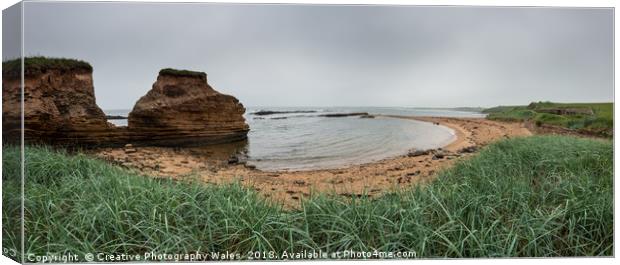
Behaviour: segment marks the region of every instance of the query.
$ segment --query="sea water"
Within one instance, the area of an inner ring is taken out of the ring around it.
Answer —
[[[378,116],[385,115],[463,117],[485,117],[482,113],[458,111],[442,109],[348,107],[249,107],[246,112],[245,116],[250,128],[246,150],[248,164],[253,165],[262,170],[300,170],[336,168],[366,163],[405,154],[412,149],[425,149],[436,148],[447,145],[455,139],[455,132],[449,128],[425,122]],[[367,112],[376,118],[363,118],[359,116],[341,117],[325,117],[320,115],[335,113],[351,113],[354,112]],[[286,113],[260,116],[253,113],[260,111],[304,111],[308,113]],[[109,110],[105,114],[126,116],[129,110]],[[109,120],[118,126],[127,126],[127,120]]]

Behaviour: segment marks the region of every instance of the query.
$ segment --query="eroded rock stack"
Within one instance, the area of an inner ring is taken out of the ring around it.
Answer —
[[[243,116],[245,109],[236,98],[219,93],[207,84],[206,73],[165,69],[161,71],[151,90],[137,102],[129,116],[127,127],[117,127],[107,121],[105,114],[96,104],[91,67],[88,63],[76,60],[38,57],[25,58],[24,115],[24,132],[26,143],[39,143],[87,146],[124,146],[125,144],[174,146],[203,145],[232,142],[246,139],[249,128]],[[19,142],[21,131],[21,60],[3,62],[3,141],[8,142]]]
[[[97,106],[94,93],[92,74],[92,68],[88,63],[80,61],[67,59],[53,59],[38,57],[25,59],[24,84],[24,136],[26,143],[33,142],[43,142],[55,144],[67,144],[80,143],[97,144],[108,141],[115,134],[113,125],[108,123],[102,110]],[[4,64],[3,79],[3,132],[5,140],[13,139],[19,139],[21,119],[20,73],[18,68],[16,72],[14,66],[10,62]]]
[[[235,97],[217,92],[207,82],[207,77],[205,73],[182,70],[162,69],[151,90],[136,103],[128,118],[128,128],[134,137],[134,142],[148,142],[155,145],[203,145],[236,141],[246,139],[249,128],[243,116],[245,108]]]

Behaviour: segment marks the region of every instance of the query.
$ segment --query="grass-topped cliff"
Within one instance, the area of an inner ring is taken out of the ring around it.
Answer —
[[[195,77],[206,78],[206,73],[197,71],[186,70],[169,68],[164,68],[159,71],[159,75],[166,75],[184,77]]]
[[[500,106],[483,110],[483,113],[490,114],[486,117],[493,120],[510,121],[532,121],[539,125],[545,124],[559,126],[584,132],[598,134],[604,136],[612,136],[613,124],[613,103],[563,103],[541,102],[534,102],[526,106]]]
[[[87,62],[75,59],[46,57],[40,56],[34,57],[24,57],[24,72],[25,76],[34,76],[45,72],[49,70],[72,71],[81,71],[92,72],[92,66]],[[19,78],[21,75],[21,59],[17,59],[9,60],[2,63],[3,76],[13,78]]]
[[[83,253],[138,254],[153,251],[158,253],[237,252],[245,258],[249,251],[272,251],[279,256],[284,251],[390,251],[416,251],[416,257],[529,257],[613,255],[613,149],[611,141],[593,140],[562,136],[535,136],[501,141],[486,147],[475,157],[457,162],[454,168],[440,172],[435,181],[428,185],[374,198],[348,199],[324,195],[308,199],[296,210],[286,210],[259,197],[254,191],[237,185],[221,186],[207,185],[197,181],[171,181],[136,175],[132,172],[83,155],[73,155],[43,147],[26,147],[25,220],[26,237],[25,250],[40,255],[70,251],[83,259]],[[3,196],[4,248],[15,246],[19,235],[7,229],[19,225],[20,208],[19,147],[3,147]]]

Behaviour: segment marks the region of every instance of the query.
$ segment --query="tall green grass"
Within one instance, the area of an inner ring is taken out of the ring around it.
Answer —
[[[537,136],[525,138],[505,140],[486,147],[475,157],[457,162],[453,168],[442,172],[434,182],[423,187],[412,188],[375,198],[348,199],[324,194],[304,201],[298,210],[287,210],[265,201],[254,192],[239,185],[212,186],[191,180],[177,182],[140,176],[128,171],[82,155],[71,155],[44,147],[30,147],[26,149],[26,252],[39,254],[72,252],[79,255],[89,252],[140,254],[151,251],[173,253],[225,251],[238,252],[243,259],[249,251],[318,251],[329,252],[349,250],[360,251],[415,251],[418,257],[528,257],[613,255],[613,154],[611,142],[555,136]],[[14,172],[19,162],[19,153],[12,147],[4,147],[4,172]],[[7,207],[2,209],[5,218],[18,217],[18,208]],[[11,230],[4,229],[6,246],[12,243]],[[2,174],[5,182],[19,181],[13,176]],[[10,201],[12,195],[5,191],[4,202]]]

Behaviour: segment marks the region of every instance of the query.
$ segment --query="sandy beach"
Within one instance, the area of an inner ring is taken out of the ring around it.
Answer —
[[[149,176],[178,179],[193,178],[212,184],[228,183],[237,181],[255,190],[264,197],[288,207],[298,206],[300,200],[317,192],[332,194],[349,197],[356,197],[364,195],[377,196],[384,192],[427,182],[433,179],[437,171],[450,165],[456,160],[468,157],[487,144],[500,139],[531,135],[531,132],[520,123],[508,123],[492,121],[481,118],[413,117],[405,116],[381,116],[385,118],[409,119],[433,123],[438,126],[445,126],[453,130],[456,136],[454,141],[442,148],[431,150],[412,150],[407,154],[370,163],[349,166],[343,168],[300,171],[281,171],[269,172],[256,169],[243,163],[231,163],[222,155],[216,153],[206,156],[189,148],[179,149],[154,147],[122,148],[105,148],[94,150],[91,154],[103,159],[129,168]]]

